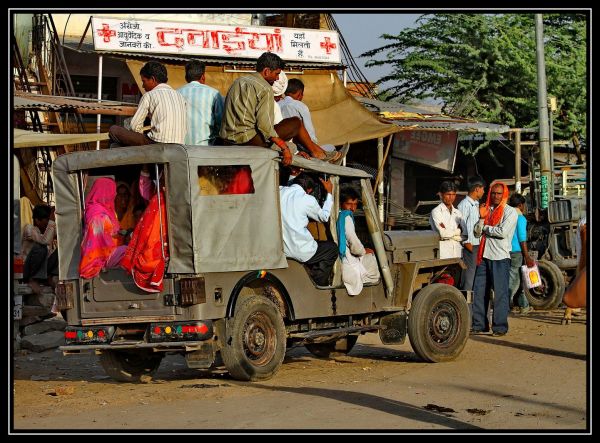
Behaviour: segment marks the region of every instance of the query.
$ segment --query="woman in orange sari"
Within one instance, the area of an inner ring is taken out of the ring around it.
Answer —
[[[116,183],[112,178],[101,177],[94,182],[90,191],[85,200],[85,231],[81,247],[81,258],[79,269],[81,277],[90,279],[98,275],[102,269],[118,267],[125,251],[125,246],[117,246],[120,226],[115,211],[114,202],[116,194]]]

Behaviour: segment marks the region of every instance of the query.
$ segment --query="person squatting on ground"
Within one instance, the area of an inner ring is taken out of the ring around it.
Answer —
[[[316,284],[320,286],[328,286],[332,268],[338,256],[338,247],[333,241],[316,241],[311,234],[307,227],[310,218],[317,221],[328,222],[333,202],[332,194],[333,184],[328,180],[319,179],[328,193],[322,208],[314,196],[310,195],[317,185],[310,175],[303,173],[295,178],[292,186],[280,186],[280,198],[284,251],[286,257],[292,258],[301,262],[308,266],[312,277]]]
[[[114,125],[109,128],[109,135],[112,142],[111,147],[122,146],[137,146],[158,143],[184,143],[188,128],[187,117],[187,103],[183,96],[166,83],[168,79],[166,67],[159,62],[149,61],[141,68],[140,73],[143,88],[146,92],[141,98],[136,112],[132,118],[130,130],[120,126]],[[150,131],[144,134],[144,120],[150,116]]]
[[[337,227],[339,246],[339,253],[342,263],[342,279],[349,295],[356,295],[361,293],[364,284],[377,283],[380,277],[377,260],[372,249],[364,247],[356,233],[353,215],[357,208],[359,199],[359,195],[353,188],[347,187],[340,192],[340,208],[339,217],[337,223]]]
[[[517,222],[517,213],[515,209],[507,205],[509,195],[507,186],[502,183],[497,183],[490,188],[486,203],[480,206],[480,218],[474,229],[475,237],[481,237],[477,260],[477,266],[473,288],[474,292],[474,298],[472,306],[472,333],[489,332],[489,325],[488,312],[490,301],[490,290],[494,289],[494,300],[492,322],[493,336],[504,336],[508,331],[509,293],[510,252],[512,239]]]
[[[53,248],[53,244],[56,237],[56,227],[52,208],[46,205],[36,205],[33,211],[32,218],[33,224],[26,224],[23,229],[22,239],[21,243],[22,247],[21,251],[22,255],[25,259],[23,269],[23,281],[29,284],[35,294],[41,294],[41,289],[40,282],[46,283],[50,286],[54,288],[56,284],[55,280],[58,275],[58,257],[57,248]]]
[[[449,258],[460,258],[462,255],[462,248],[461,243],[467,239],[466,227],[461,212],[453,206],[456,195],[457,187],[455,183],[451,181],[445,181],[440,184],[439,194],[442,201],[437,207],[433,209],[430,215],[429,220],[431,228],[440,235],[440,244],[439,255],[440,259]]]
[[[514,305],[520,314],[525,315],[532,310],[522,288],[521,277],[521,267],[524,263],[530,268],[534,266],[535,262],[529,255],[527,244],[527,220],[524,214],[526,207],[525,199],[521,194],[515,193],[510,196],[508,204],[512,207],[516,209],[518,215],[516,228],[512,239],[510,256],[511,260],[509,283],[509,301],[510,305]],[[516,304],[514,302],[516,296]]]
[[[480,177],[471,177],[468,181],[468,195],[457,205],[457,209],[461,212],[467,231],[467,240],[463,241],[462,260],[468,268],[462,271],[460,286],[461,290],[472,290],[477,263],[477,258],[479,247],[480,239],[474,236],[474,226],[479,222],[479,203],[485,192],[485,181]]]

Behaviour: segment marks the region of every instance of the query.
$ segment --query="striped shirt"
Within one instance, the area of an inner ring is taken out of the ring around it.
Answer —
[[[480,244],[480,238],[475,237],[473,232],[474,226],[478,223],[480,215],[479,212],[479,202],[467,195],[457,206],[457,208],[462,214],[466,225],[468,236],[466,243],[469,243],[475,246]]]
[[[160,83],[150,91],[145,93],[140,100],[137,110],[131,121],[131,130],[142,134],[145,117],[149,116],[151,120],[151,130],[146,134],[149,138],[158,143],[184,143],[187,130],[187,103],[183,96],[166,83]]]
[[[187,100],[188,130],[185,140],[185,144],[196,145],[214,145],[215,139],[219,134],[223,110],[223,99],[218,90],[197,81],[193,81],[177,90]]]
[[[227,94],[220,135],[224,139],[236,144],[246,143],[256,135],[260,133],[265,141],[278,136],[274,128],[274,96],[272,87],[259,72],[238,78],[234,81]]]

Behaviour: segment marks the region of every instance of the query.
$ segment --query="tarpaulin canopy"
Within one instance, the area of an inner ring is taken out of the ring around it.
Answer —
[[[384,122],[368,110],[347,92],[335,71],[311,70],[305,70],[303,74],[285,73],[290,78],[299,78],[305,85],[304,97],[303,102],[309,107],[319,144],[341,145],[348,142],[353,143],[382,137],[403,130],[398,126]],[[224,96],[235,79],[242,75],[248,75],[247,71],[237,72],[225,72],[207,68],[206,75],[206,84],[215,88]],[[186,84],[184,66],[165,64],[168,71],[168,84],[176,89]],[[137,60],[128,59],[126,62],[140,89],[143,90],[139,73],[145,62]]]
[[[109,137],[108,133],[80,134],[60,134],[42,133],[18,129],[13,129],[14,148],[20,148],[50,146],[56,146],[92,142],[100,140],[107,140]]]

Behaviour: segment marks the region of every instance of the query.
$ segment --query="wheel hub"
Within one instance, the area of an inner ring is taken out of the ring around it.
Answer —
[[[275,350],[275,336],[273,332],[274,328],[267,316],[259,312],[248,318],[245,325],[244,332],[244,339],[243,348],[248,358],[252,360],[255,365],[263,365],[269,362],[273,357]]]
[[[429,323],[429,330],[430,338],[439,345],[450,345],[452,341],[459,323],[459,315],[457,309],[452,304],[446,303],[439,303],[432,311]]]

